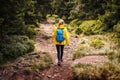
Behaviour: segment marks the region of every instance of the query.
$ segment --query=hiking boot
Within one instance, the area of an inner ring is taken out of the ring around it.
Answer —
[[[61,62],[58,62],[57,65],[60,66],[61,66]]]

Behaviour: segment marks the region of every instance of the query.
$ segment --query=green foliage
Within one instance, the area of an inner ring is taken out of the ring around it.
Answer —
[[[4,62],[5,61],[13,60],[19,57],[20,56],[24,55],[26,53],[30,52],[34,50],[34,42],[31,40],[26,36],[13,36],[6,38],[5,42],[6,41],[10,41],[5,43],[6,44],[2,43],[1,50],[2,56],[1,56]]]
[[[50,54],[46,54],[43,58],[42,62],[38,65],[40,66],[39,69],[41,70],[45,70],[43,69],[49,68],[52,62],[52,58]]]
[[[75,33],[79,35],[80,34],[82,33],[88,35],[95,34],[99,34],[103,33],[103,32],[105,28],[104,26],[103,28],[103,23],[101,21],[97,20],[89,20],[81,21],[77,19],[74,19],[74,20],[70,22],[70,27],[71,25],[72,31],[73,29]]]
[[[85,56],[85,54],[81,52],[81,51],[85,49],[85,47],[82,47],[78,48],[78,49],[73,55],[73,60],[74,60],[81,57]]]
[[[94,34],[101,33],[101,31],[107,31],[112,30],[114,25],[115,25],[119,22],[120,18],[120,8],[119,6],[120,4],[118,0],[110,0],[112,1],[108,0],[107,1],[105,0],[94,0],[96,1],[88,0],[70,0],[62,1],[64,0],[59,1],[53,0],[52,2],[51,0],[51,5],[52,13],[55,14],[59,15],[60,18],[64,18],[66,22],[69,22],[73,20],[73,22],[78,22],[80,20],[96,20],[96,19],[100,20],[100,23],[98,22],[93,25],[89,27],[87,26],[87,30],[85,29],[84,28],[83,33],[88,34]],[[89,28],[91,27],[94,26],[93,29],[88,29]],[[77,23],[75,23],[74,26],[77,26]],[[73,28],[73,24],[72,22],[72,26]]]
[[[93,39],[90,43],[90,46],[92,46],[98,49],[103,47],[104,45],[103,41],[99,38],[97,38]]]
[[[115,25],[114,26],[114,31],[120,33],[120,23],[119,23]]]
[[[87,35],[94,34],[98,34],[103,33],[101,32],[105,29],[102,27],[102,23],[99,21],[93,20],[89,20],[87,21],[82,21],[82,23],[78,26],[80,27],[76,28],[75,33],[78,34],[83,33]]]
[[[56,24],[59,20],[59,16],[55,14],[52,15],[52,16],[55,20]]]
[[[52,12],[53,12],[51,8],[51,4],[52,0],[34,0],[36,1],[35,6],[35,14],[37,14],[37,18],[40,22],[40,20],[45,20],[46,18],[47,13],[48,14],[52,14]]]
[[[70,24],[71,26],[78,25],[76,24],[78,21],[78,19],[75,19],[71,21]]]
[[[52,17],[56,19],[60,17],[59,16],[55,14],[53,14]]]
[[[70,24],[71,26],[75,28],[77,25],[77,27],[83,22],[78,19],[75,19],[71,21]]]
[[[120,53],[119,55],[120,50],[119,48],[117,53],[116,53],[113,51],[112,51],[108,53],[106,54],[108,54],[108,58],[113,61],[116,60],[119,64],[120,62]]]
[[[119,37],[115,37],[112,39],[114,42],[115,43],[118,45],[119,48],[120,44],[120,38]],[[120,36],[120,34],[116,34],[116,36]]]
[[[78,35],[82,33],[82,32],[81,28],[77,27],[79,28],[76,28],[75,33]]]
[[[30,38],[32,39],[35,38],[36,34],[36,31],[34,29],[34,25],[30,25],[26,26],[25,34]]]
[[[52,58],[50,54],[48,53],[44,54],[45,55],[41,54],[40,53],[41,57],[41,60],[39,64],[35,64],[34,62],[31,68],[32,70],[37,71],[35,70],[40,70],[40,71],[50,67],[52,62]]]
[[[0,26],[2,31],[1,35],[2,34],[3,37],[5,33],[6,34],[10,34],[8,35],[15,34],[23,34],[21,33],[26,31],[24,30],[23,32],[23,28],[27,25],[30,24],[34,24],[35,26],[36,18],[35,19],[36,15],[34,13],[35,8],[34,7],[35,1],[32,0],[28,1],[20,0],[22,1],[17,0],[15,1],[11,0],[7,1],[1,0],[2,5],[1,3],[0,5],[1,9],[0,8],[1,16],[0,18],[4,19],[3,20],[2,24]],[[4,2],[4,6],[3,4]]]
[[[51,6],[52,14],[58,14],[60,18],[62,18],[67,22],[69,22],[70,11],[72,10],[74,2],[71,0],[72,1],[65,0],[67,1],[62,0],[60,1],[55,0],[51,1]]]
[[[119,80],[120,78],[120,66],[119,68],[120,64],[118,62],[117,64],[113,62],[109,62],[109,63],[95,65],[83,64],[78,64],[73,67],[74,80]]]
[[[96,22],[95,20],[95,24],[94,22],[92,26],[91,25],[92,29],[92,33],[95,34],[99,34],[103,33],[103,32],[106,28],[101,21],[97,20]]]
[[[39,23],[41,19],[39,18],[41,13],[36,12],[38,11],[36,7],[37,1],[38,0],[31,0],[27,1],[23,0],[15,0],[17,1],[12,0],[4,1],[6,0],[1,0],[0,5],[0,16],[1,14],[0,19],[0,51],[2,54],[1,58],[2,56],[3,61],[5,60],[7,61],[12,59],[12,58],[14,59],[24,54],[33,50],[34,50],[34,44],[32,40],[29,39],[34,39],[35,35],[36,35],[36,31],[33,29],[38,26],[39,26]]]
[[[1,52],[0,53],[0,63],[4,62],[3,61],[3,56]]]
[[[105,26],[106,24],[107,29],[106,27],[106,31],[109,30],[113,29],[113,26],[117,24],[119,21],[119,19],[120,15],[118,14],[120,11],[119,3],[120,4],[119,2],[118,4],[118,0],[113,0],[111,1],[105,1],[102,7],[103,7],[104,11],[105,11],[104,15],[99,15],[100,18],[98,19],[101,20],[104,24]],[[105,5],[106,4],[108,5]]]
[[[85,0],[87,1],[84,0],[71,0],[71,3],[73,1],[74,4],[72,10],[69,12],[71,12],[70,17],[73,19],[77,18],[82,19],[93,19],[97,18],[98,14],[103,14],[104,12],[103,8],[102,7],[102,3],[103,5],[104,1],[98,0],[93,1],[91,0]]]
[[[120,44],[120,35],[119,30],[116,29],[116,26],[114,30],[116,30],[117,31],[113,33],[115,34],[111,37],[113,39],[111,40],[115,42],[114,43],[118,45],[119,48]],[[119,27],[118,26],[118,28],[119,28]]]
[[[51,17],[51,14],[47,14],[46,17],[47,19]]]

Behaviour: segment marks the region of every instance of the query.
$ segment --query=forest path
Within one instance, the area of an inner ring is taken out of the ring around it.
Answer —
[[[41,48],[39,49],[43,52],[48,52],[52,55],[53,63],[53,64],[44,75],[44,76],[43,80],[72,80],[73,76],[72,78],[72,72],[70,68],[71,66],[80,62],[81,63],[91,63],[102,62],[107,61],[107,58],[104,56],[86,56],[79,59],[74,60],[74,61],[72,60],[73,56],[73,55],[78,48],[79,44],[79,40],[81,39],[75,37],[73,34],[70,34],[70,42],[71,42],[69,46],[65,46],[63,58],[62,66],[57,66],[57,58],[56,53],[57,55],[55,46],[52,42],[51,39],[52,31],[55,26],[53,24],[49,23],[41,23],[41,30],[39,30],[43,33],[41,34],[44,35],[44,37],[42,37],[40,33],[40,35],[38,35],[36,39],[39,47]]]
[[[41,26],[41,30],[40,30],[43,35],[42,37],[41,34],[37,36],[37,37],[36,39],[38,44],[36,45],[39,46],[40,50],[40,51],[44,52],[48,52],[52,55],[53,63],[53,64],[47,72],[44,77],[43,80],[72,80],[72,72],[70,68],[71,63],[73,62],[72,59],[73,54],[76,50],[78,45],[78,40],[80,40],[71,34],[70,35],[71,37],[70,38],[71,44],[68,46],[66,45],[64,50],[63,61],[61,66],[57,66],[57,57],[56,48],[54,44],[52,43],[51,39],[52,31],[55,26],[53,24],[47,23],[42,23]],[[44,39],[47,38],[49,39]]]
[[[71,42],[69,46],[66,45],[64,50],[63,61],[61,66],[58,66],[57,63],[56,48],[54,44],[52,43],[51,39],[52,31],[55,26],[52,24],[48,22],[42,22],[40,28],[36,29],[40,32],[36,37],[35,51],[22,56],[13,62],[6,64],[2,67],[0,67],[0,80],[73,80],[73,74],[71,68],[72,65],[79,63],[91,63],[102,62],[107,61],[107,58],[104,56],[92,55],[94,56],[85,56],[81,58],[73,60],[72,61],[73,55],[75,53],[79,46],[79,44],[82,38],[84,38],[84,36],[79,38],[77,38],[72,34],[70,34],[70,42]],[[52,57],[53,63],[50,67],[51,68],[44,69],[46,70],[40,71],[38,69],[40,68],[35,66],[40,63],[41,63],[41,58],[42,60],[41,54],[45,54],[49,52]],[[92,51],[94,51],[96,52],[93,48]],[[31,70],[31,66],[32,68],[34,70]],[[88,47],[88,49],[92,49],[90,48]],[[82,46],[81,44],[80,46]]]

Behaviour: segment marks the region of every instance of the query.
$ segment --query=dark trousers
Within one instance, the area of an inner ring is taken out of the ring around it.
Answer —
[[[65,45],[56,45],[57,53],[58,62],[61,62],[63,56],[64,46]]]

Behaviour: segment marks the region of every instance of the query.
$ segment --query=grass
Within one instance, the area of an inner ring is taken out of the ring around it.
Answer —
[[[109,34],[101,35],[94,35],[82,37],[80,37],[79,44],[78,48],[73,55],[73,60],[80,58],[84,56],[88,56],[95,55],[93,56],[97,55],[100,56],[98,55],[103,56],[108,56],[110,60],[116,58],[116,57],[120,51],[119,45],[113,41],[111,41],[112,37],[110,36],[112,35],[110,32]]]
[[[81,51],[85,49],[85,47],[83,46],[79,48],[78,49],[73,55],[73,60],[74,60],[81,57],[85,56],[85,54],[81,52]]]
[[[99,49],[103,47],[104,45],[103,41],[99,38],[96,38],[90,41],[90,46],[95,47],[93,48]]]
[[[43,58],[42,62],[38,65],[41,66],[39,68],[40,70],[44,70],[45,68],[49,68],[52,62],[52,59],[50,55],[48,54],[46,54]]]
[[[89,42],[88,41],[88,45],[91,45],[89,46],[85,45],[87,46],[83,45],[87,43],[83,40],[82,42],[81,40],[80,46],[77,50],[73,55],[73,60],[74,60],[81,57],[85,56],[96,55],[106,55],[106,53],[102,53],[96,54],[98,53],[92,53],[90,49],[92,47],[96,48],[94,49],[99,49],[103,47],[104,45],[103,41],[101,40],[103,39],[98,38],[92,39],[89,44]]]
[[[43,55],[42,53],[41,58],[39,63],[35,63],[33,60],[32,64],[34,65],[31,66],[31,70],[33,71],[37,71],[41,70],[39,71],[44,70],[50,67],[52,63],[52,58],[50,54],[48,53],[44,54]]]
[[[103,63],[90,64],[80,63],[73,66],[72,68],[74,79],[72,80],[120,80],[120,66],[119,68],[120,64],[120,49],[118,49],[116,53],[116,50],[109,50],[104,53],[100,53],[106,55],[110,59],[109,62]],[[87,55],[86,53],[85,56]]]
[[[107,53],[109,59],[112,61],[117,60],[120,64],[120,52],[119,54],[120,50],[119,48],[118,52],[116,52],[112,51]]]
[[[120,66],[119,68],[120,64],[120,63],[110,62],[102,64],[100,64],[100,63],[95,65],[85,64],[80,64],[80,63],[76,65],[73,67],[72,67],[74,78],[74,80],[120,80]]]

